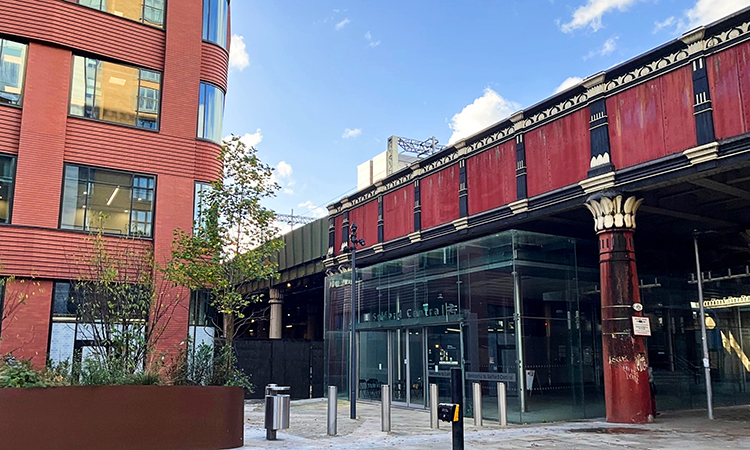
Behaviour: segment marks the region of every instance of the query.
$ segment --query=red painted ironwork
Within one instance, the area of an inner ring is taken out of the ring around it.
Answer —
[[[633,334],[631,317],[642,315],[633,309],[633,305],[640,302],[640,296],[633,239],[634,230],[625,228],[604,229],[599,234],[602,328],[605,399],[607,421],[615,423],[645,423],[653,421],[653,414],[648,373],[648,357],[644,338]]]

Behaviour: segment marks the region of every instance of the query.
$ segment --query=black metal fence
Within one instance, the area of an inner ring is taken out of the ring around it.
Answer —
[[[255,387],[255,394],[246,394],[246,398],[263,398],[264,388],[267,384],[273,383],[291,387],[291,399],[319,398],[324,396],[323,355],[323,341],[315,341],[295,339],[248,339],[234,341],[239,366],[245,373],[250,375]]]

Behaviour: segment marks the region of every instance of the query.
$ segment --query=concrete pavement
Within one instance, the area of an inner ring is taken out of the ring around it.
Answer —
[[[513,425],[503,428],[491,423],[481,428],[474,427],[472,418],[465,420],[466,449],[569,449],[573,450],[606,449],[663,449],[696,450],[750,449],[750,406],[715,409],[716,420],[709,422],[705,416],[705,410],[666,412],[660,415],[653,425],[615,425],[600,421],[569,422],[553,424]],[[358,402],[358,419],[354,421],[348,418],[348,402],[340,401],[338,409],[338,435],[333,437],[326,436],[326,402],[322,400],[292,401],[291,429],[279,431],[277,441],[266,441],[263,426],[263,405],[258,401],[246,403],[245,449],[283,448],[300,450],[317,449],[365,449],[396,448],[400,450],[412,450],[423,449],[438,450],[451,448],[450,424],[441,424],[441,430],[429,429],[429,415],[427,411],[393,407],[392,413],[392,433],[380,432],[380,403]]]

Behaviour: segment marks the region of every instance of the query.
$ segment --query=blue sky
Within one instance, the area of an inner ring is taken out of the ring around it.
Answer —
[[[611,67],[672,39],[688,29],[750,5],[750,0],[483,0],[455,1],[429,0],[373,1],[237,0],[232,2],[232,54],[223,134],[245,135],[245,142],[256,146],[263,160],[277,168],[275,177],[283,187],[267,204],[280,213],[322,216],[326,205],[357,188],[357,166],[383,151],[390,135],[421,139],[435,136],[444,144],[471,134],[553,94],[566,81],[570,83]]]

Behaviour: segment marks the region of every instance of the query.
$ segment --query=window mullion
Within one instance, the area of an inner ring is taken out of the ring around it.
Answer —
[[[133,204],[134,206],[133,197],[136,195],[135,190],[137,189],[134,182],[135,178],[134,176],[131,176],[131,181],[130,183],[131,187],[130,204],[130,208],[128,214],[128,233],[127,231],[128,236],[132,235],[133,215],[134,215]]]

